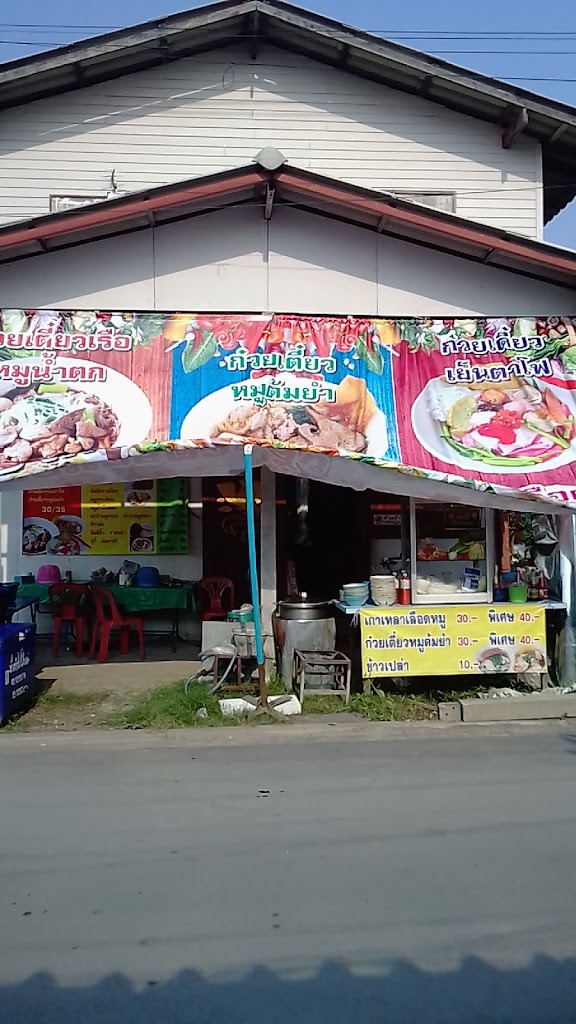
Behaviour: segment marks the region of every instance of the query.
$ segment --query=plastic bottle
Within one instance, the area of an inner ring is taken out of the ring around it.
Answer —
[[[398,603],[401,605],[411,605],[411,590],[410,579],[407,572],[403,571],[400,576],[399,581],[399,585],[397,593],[398,597]]]

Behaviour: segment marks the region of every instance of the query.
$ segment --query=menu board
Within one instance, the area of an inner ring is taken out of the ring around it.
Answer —
[[[23,520],[22,553],[28,555],[66,556],[83,554],[98,555],[126,555],[183,554],[189,551],[187,480],[178,478],[155,481],[145,480],[122,484],[106,484],[25,491],[23,498]]]
[[[450,607],[446,606],[409,608],[394,606],[386,608],[362,608],[360,614],[362,666],[363,677],[456,675],[462,674],[543,673],[547,670],[545,608],[536,604],[500,604],[472,608]]]

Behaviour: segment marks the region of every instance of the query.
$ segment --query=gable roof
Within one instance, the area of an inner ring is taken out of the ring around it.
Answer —
[[[61,213],[52,214],[0,227],[0,264],[48,253],[104,238],[136,231],[196,216],[229,206],[256,205],[264,219],[272,218],[275,203],[338,220],[483,264],[558,285],[576,288],[576,251],[568,250],[483,225],[387,194],[355,186],[286,165],[276,150],[264,150],[252,165],[148,190]]]
[[[453,110],[502,126],[502,143],[507,148],[521,131],[542,143],[545,221],[552,219],[576,194],[576,108],[518,88],[294,6],[281,0],[225,0],[197,9],[95,37],[0,65],[0,109],[102,82],[243,40],[251,58],[256,58],[260,44],[266,43],[310,57],[348,72],[424,98]]]

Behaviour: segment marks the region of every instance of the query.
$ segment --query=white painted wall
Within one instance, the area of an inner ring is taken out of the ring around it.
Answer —
[[[0,307],[163,309],[261,311],[408,316],[481,314],[576,314],[576,292],[448,255],[427,248],[295,210],[278,207],[268,225],[257,207],[221,211],[170,225],[0,266]]]
[[[543,226],[538,191],[542,186],[541,147],[529,138],[519,138],[508,151],[501,147],[500,127],[450,111],[431,102],[365,80],[280,49],[264,48],[254,63],[240,46],[212,51],[109,82],[0,112],[0,223],[49,213],[49,195],[89,195],[103,199],[109,190],[112,170],[121,191],[133,191],[248,164],[266,144],[278,147],[293,165],[370,188],[403,192],[444,191],[457,193],[456,209],[460,215],[526,235],[539,236]]]

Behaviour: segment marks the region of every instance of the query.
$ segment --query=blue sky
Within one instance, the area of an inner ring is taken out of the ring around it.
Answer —
[[[576,106],[576,4],[571,0],[486,0],[476,4],[466,4],[459,0],[404,0],[398,7],[371,0],[357,0],[353,6],[341,0],[307,0],[306,5],[321,13],[440,56],[446,59]],[[199,5],[173,0],[101,0],[95,5],[79,5],[77,0],[29,0],[19,0],[19,4],[3,5],[0,10],[0,61],[10,60],[101,31],[137,23]],[[546,228],[547,241],[576,249],[576,202],[572,204]],[[472,38],[464,38],[471,33],[477,34]]]

